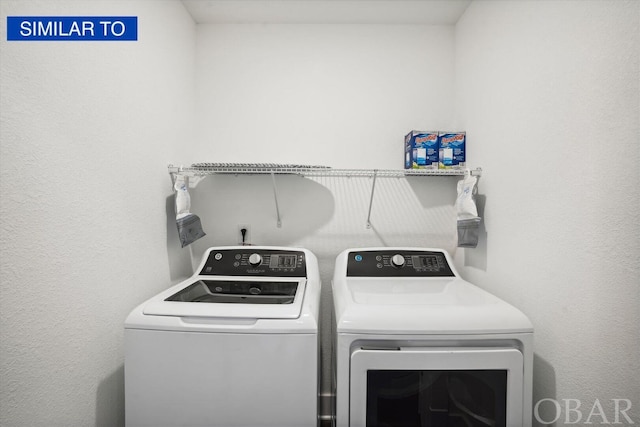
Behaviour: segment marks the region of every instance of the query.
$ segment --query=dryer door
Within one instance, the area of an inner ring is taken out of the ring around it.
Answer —
[[[523,357],[521,352],[512,348],[397,348],[388,350],[360,348],[352,352],[350,375],[350,426],[375,427],[387,426],[422,427],[434,426],[441,427],[469,426],[476,427],[494,426],[499,427],[523,425]]]

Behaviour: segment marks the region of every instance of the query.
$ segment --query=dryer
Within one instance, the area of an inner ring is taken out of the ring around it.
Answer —
[[[334,382],[336,390],[336,423],[338,427],[426,426],[505,427],[532,426],[532,409],[533,327],[528,318],[514,307],[460,277],[446,251],[440,249],[404,248],[359,248],[346,250],[337,257],[332,286],[335,312],[334,327]]]
[[[195,426],[225,427],[238,426],[308,427],[317,425],[318,379],[318,326],[320,286],[317,258],[309,251],[301,248],[240,246],[236,247],[214,247],[207,250],[195,274],[188,279],[158,294],[134,309],[125,321],[125,403],[127,427],[142,426],[162,427]]]

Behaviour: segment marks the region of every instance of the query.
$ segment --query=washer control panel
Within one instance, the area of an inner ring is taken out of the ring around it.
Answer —
[[[304,252],[283,250],[262,250],[258,248],[249,248],[245,249],[224,249],[211,251],[199,275],[249,276],[297,277],[306,277],[306,265]]]
[[[449,265],[443,252],[433,251],[405,250],[395,250],[391,248],[387,250],[355,251],[348,253],[347,276],[354,277],[451,277],[455,276]]]

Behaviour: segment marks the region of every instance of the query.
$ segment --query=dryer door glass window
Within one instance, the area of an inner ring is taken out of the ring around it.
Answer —
[[[511,427],[523,424],[523,354],[516,348],[452,348],[409,347],[371,348],[362,347],[353,351],[351,355],[350,378],[350,405],[349,409],[351,425],[374,427],[392,426],[397,427]]]
[[[482,427],[487,426],[506,427],[507,370],[501,370],[368,370],[367,378],[366,427],[388,426],[405,427]]]

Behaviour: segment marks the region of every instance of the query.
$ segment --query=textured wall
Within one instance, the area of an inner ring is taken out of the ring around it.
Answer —
[[[448,126],[452,115],[454,42],[452,26],[388,25],[341,25],[248,24],[244,25],[198,25],[197,97],[199,161],[266,162],[324,164],[334,167],[398,168],[403,166],[402,138],[407,131],[417,127],[432,126],[440,129]]]
[[[166,165],[180,150],[179,142],[190,138],[193,109],[194,24],[179,1],[1,1],[0,82],[0,194],[0,424],[4,427],[47,426],[123,426],[124,416],[122,339],[124,318],[142,300],[167,287],[170,280],[168,256],[178,241],[167,233],[166,199],[172,194]],[[6,42],[6,15],[130,15],[139,16],[139,42]]]
[[[639,51],[640,4],[636,1],[542,2],[474,1],[456,26],[457,111],[460,125],[467,129],[474,161],[487,170],[480,182],[486,232],[481,249],[465,252],[463,274],[528,313],[535,327],[535,401],[544,398],[581,400],[583,413],[582,425],[598,398],[610,423],[615,421],[613,398],[631,399],[633,420],[640,423],[640,297],[638,288],[640,219],[638,212],[639,181],[640,89]],[[553,420],[556,415],[552,404],[541,405],[542,420]],[[579,414],[562,412],[557,424],[576,421]],[[604,418],[594,415],[590,421],[595,425],[604,424]]]

